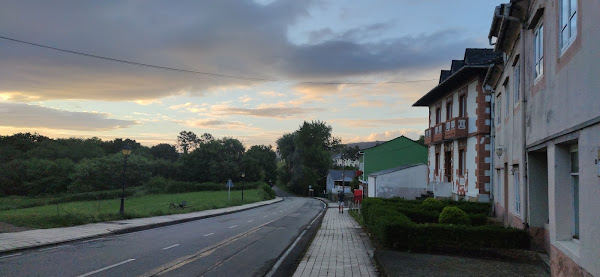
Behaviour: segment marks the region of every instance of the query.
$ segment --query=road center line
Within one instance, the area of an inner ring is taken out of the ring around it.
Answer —
[[[100,272],[103,271],[113,268],[132,261],[135,261],[135,259],[128,259],[128,260],[115,264],[99,269],[82,275],[77,276],[79,277],[83,277],[92,275]]]
[[[23,254],[21,253],[17,253],[15,254],[3,256],[0,257],[0,259],[8,258],[10,257],[19,256]]]
[[[213,233],[209,233],[204,235],[205,237],[208,236],[215,234]]]
[[[255,221],[253,220],[249,220],[248,223]]]
[[[268,216],[266,215],[264,216],[262,217],[265,218]]]
[[[236,225],[231,226],[229,227],[230,229],[238,226]]]
[[[176,245],[167,246],[169,247],[162,248],[162,250],[166,250],[171,248],[179,246],[181,244],[174,244]]]

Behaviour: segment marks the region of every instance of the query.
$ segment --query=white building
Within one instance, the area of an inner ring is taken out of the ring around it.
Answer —
[[[493,89],[495,101],[494,146],[498,154],[494,155],[495,183],[493,196],[496,215],[508,225],[528,229],[540,247],[546,249],[550,256],[552,276],[600,276],[600,152],[600,30],[600,2],[593,0],[540,0],[512,1],[496,8],[490,32],[490,42],[495,42],[495,51],[504,55],[504,63],[489,70],[485,83]]]
[[[380,197],[385,198],[400,197],[412,200],[422,195],[427,193],[427,176],[428,172],[427,165],[423,164],[412,164],[384,170],[369,174],[368,179],[368,197]]]

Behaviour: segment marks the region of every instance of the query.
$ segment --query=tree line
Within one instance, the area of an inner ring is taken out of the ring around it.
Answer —
[[[241,172],[245,173],[244,181],[272,183],[276,181],[276,155],[271,146],[256,145],[246,149],[239,140],[231,137],[216,138],[207,133],[199,136],[190,131],[182,131],[177,138],[177,144],[160,144],[150,147],[144,146],[134,140],[117,138],[113,140],[102,140],[98,138],[64,138],[54,139],[37,134],[21,133],[0,137],[0,195],[24,195],[57,194],[109,190],[119,188],[122,180],[123,160],[121,149],[128,144],[132,149],[132,155],[128,158],[126,180],[127,186],[143,186],[157,180],[172,180],[174,184],[185,182],[203,182],[224,183],[230,178],[234,181],[242,181]]]

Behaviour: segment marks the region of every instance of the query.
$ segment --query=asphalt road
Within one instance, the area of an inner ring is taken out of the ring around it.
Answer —
[[[308,198],[286,197],[285,201],[249,210],[160,228],[45,248],[28,251],[17,256],[0,257],[0,276],[158,276],[262,276],[269,272],[278,259],[295,240],[305,228],[323,209],[323,203],[317,200]]]

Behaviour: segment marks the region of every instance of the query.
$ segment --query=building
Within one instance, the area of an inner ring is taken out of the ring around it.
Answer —
[[[369,174],[368,179],[368,197],[375,197],[388,198],[397,197],[413,200],[427,193],[427,179],[428,169],[426,164],[411,164],[380,171]]]
[[[354,157],[348,158],[342,158],[342,154],[336,154],[334,155],[333,156],[333,161],[334,165],[342,167],[351,167],[358,168],[359,164],[359,160]]]
[[[345,193],[346,192],[351,192],[351,183],[356,176],[356,172],[351,170],[336,170],[330,169],[327,174],[326,181],[326,188],[328,193],[332,193],[334,194],[343,189]]]
[[[496,52],[504,55],[504,64],[490,68],[486,82],[494,91],[495,105],[494,148],[495,188],[493,193],[495,213],[507,225],[528,229],[539,246],[549,252],[552,276],[600,276],[600,206],[600,100],[600,33],[598,29],[599,23],[600,2],[584,0],[541,0],[513,1],[496,7],[489,36]]]
[[[373,147],[365,149],[359,152],[359,170],[364,173],[359,178],[363,184],[367,184],[369,174],[380,171],[406,165],[422,163],[427,164],[427,147],[419,143],[404,136],[399,137],[394,139]]]
[[[491,125],[491,94],[483,90],[483,82],[490,67],[501,61],[501,56],[497,54],[491,49],[472,49],[466,49],[463,60],[453,60],[450,70],[441,70],[439,84],[412,105],[418,107],[429,107],[429,127],[425,131],[425,142],[428,146],[428,160],[429,172],[428,177],[429,189],[434,192],[435,197],[451,197],[455,199],[464,199],[472,201],[489,201],[490,192],[491,162],[491,139],[490,135]]]

